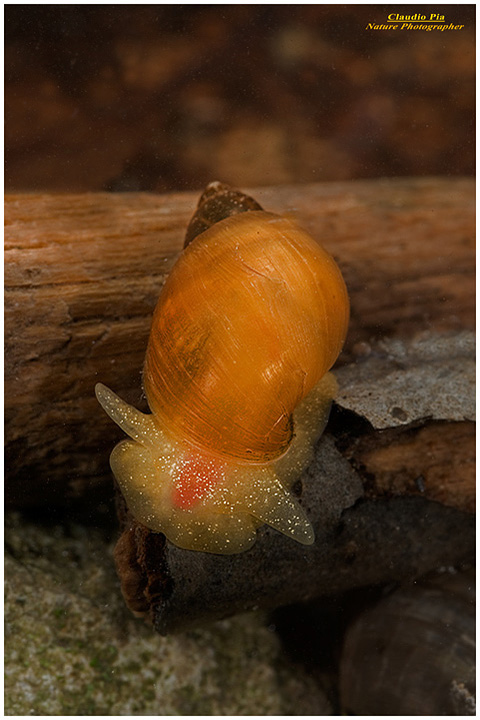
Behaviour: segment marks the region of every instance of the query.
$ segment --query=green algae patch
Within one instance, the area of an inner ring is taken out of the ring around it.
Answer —
[[[112,548],[101,532],[79,526],[46,528],[23,522],[19,515],[7,517],[5,574],[6,586],[5,615],[5,714],[10,715],[263,715],[328,714],[329,708],[321,691],[298,666],[288,664],[283,655],[277,636],[267,628],[264,616],[258,613],[243,615],[175,636],[160,637],[143,621],[133,618],[125,607],[113,567]]]

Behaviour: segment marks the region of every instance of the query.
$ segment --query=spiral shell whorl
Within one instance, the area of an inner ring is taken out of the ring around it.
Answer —
[[[187,228],[184,244],[184,249],[199,235],[215,224],[226,218],[236,214],[263,209],[258,202],[251,197],[243,193],[217,181],[213,181],[207,185],[199,200],[196,210]]]

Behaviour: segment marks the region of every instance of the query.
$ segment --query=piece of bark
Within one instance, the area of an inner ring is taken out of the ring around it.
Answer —
[[[475,512],[476,495],[475,478],[475,424],[467,422],[430,424],[399,433],[397,430],[384,433],[380,438],[369,436],[354,440],[344,455],[350,457],[355,466],[361,468],[366,493],[368,497],[417,495],[471,513]]]
[[[145,410],[140,375],[151,317],[162,284],[182,245],[186,226],[198,200],[198,194],[155,195],[139,194],[48,195],[7,195],[5,207],[5,382],[6,502],[14,507],[66,507],[79,497],[92,505],[98,496],[109,497],[111,485],[107,456],[121,434],[96,403],[92,389],[99,379],[132,403]],[[351,326],[340,364],[361,356],[373,338],[410,338],[420,331],[458,331],[474,328],[474,181],[466,179],[400,179],[261,189],[251,193],[265,209],[293,214],[337,259],[349,288],[352,307]]]

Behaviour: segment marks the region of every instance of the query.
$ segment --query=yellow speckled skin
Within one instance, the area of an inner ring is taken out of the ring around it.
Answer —
[[[266,523],[303,544],[310,544],[314,538],[310,523],[289,489],[312,457],[313,447],[324,427],[337,384],[329,371],[345,342],[350,304],[343,279],[333,259],[305,232],[288,219],[261,211],[250,211],[222,220],[196,238],[184,251],[163,288],[155,313],[144,368],[144,386],[152,415],[143,415],[100,384],[96,388],[97,396],[104,409],[132,439],[121,442],[112,452],[111,465],[128,505],[136,519],[183,548],[221,553],[242,552],[254,543],[257,526]]]

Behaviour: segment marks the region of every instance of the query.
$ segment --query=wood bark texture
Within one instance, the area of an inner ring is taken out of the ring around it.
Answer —
[[[315,461],[295,489],[317,529],[317,543],[308,550],[266,528],[260,528],[258,542],[250,552],[231,558],[182,551],[133,522],[123,509],[124,531],[115,552],[125,595],[133,609],[147,614],[162,633],[253,606],[271,606],[367,584],[415,576],[438,565],[465,561],[472,557],[474,492],[473,360],[475,195],[473,180],[431,178],[368,181],[248,190],[266,210],[289,214],[316,237],[337,260],[350,292],[352,315],[348,339],[335,371],[341,387],[326,436],[321,440]],[[72,503],[92,504],[112,493],[108,455],[121,433],[97,405],[92,389],[99,380],[141,409],[146,409],[141,387],[141,370],[153,310],[163,283],[183,245],[185,230],[199,195],[87,194],[83,195],[18,195],[5,198],[5,382],[6,498],[8,506],[68,508]]]

